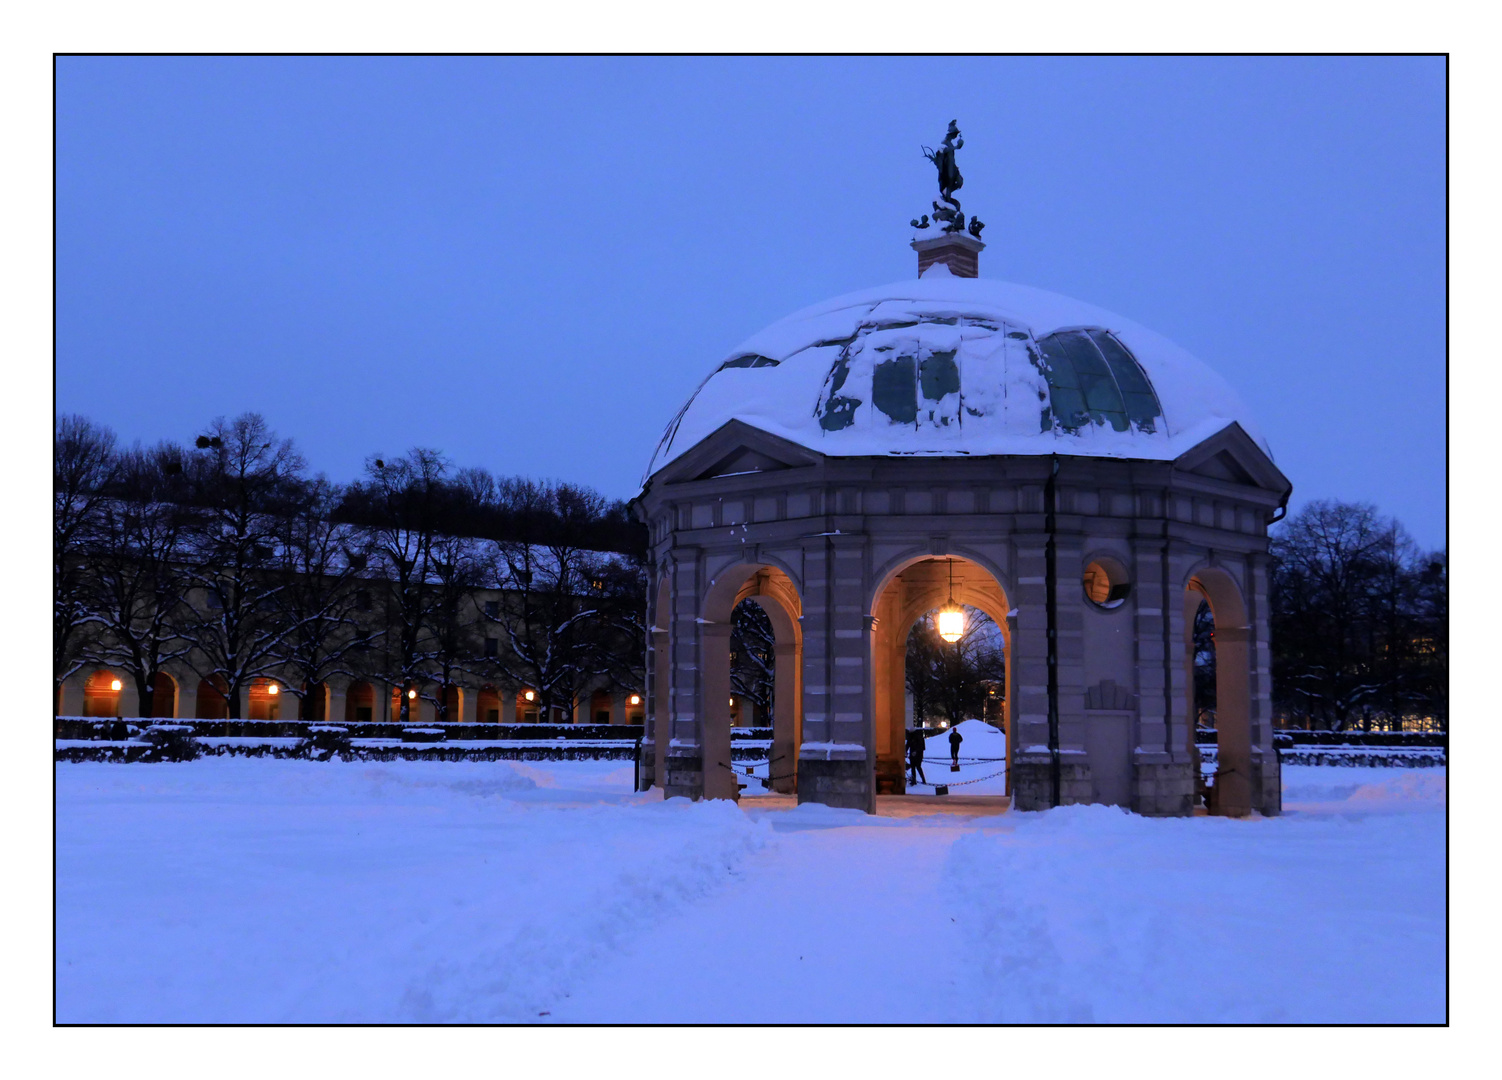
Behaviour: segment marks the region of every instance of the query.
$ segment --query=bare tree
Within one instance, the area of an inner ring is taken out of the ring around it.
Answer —
[[[275,598],[284,632],[273,652],[288,678],[288,690],[298,698],[299,720],[313,719],[310,697],[323,694],[328,679],[335,674],[351,675],[350,659],[364,656],[364,650],[381,635],[379,630],[365,624],[359,613],[368,559],[363,531],[334,519],[343,492],[321,475],[306,484],[297,503],[280,522],[277,571],[281,586]]]
[[[1340,731],[1351,725],[1392,724],[1416,709],[1440,716],[1445,710],[1443,681],[1432,674],[1445,669],[1443,616],[1437,620],[1427,612],[1444,610],[1443,556],[1422,554],[1397,521],[1380,515],[1372,505],[1323,500],[1310,503],[1285,523],[1272,538],[1273,569],[1271,599],[1274,702],[1284,720]]]
[[[192,525],[192,512],[182,503],[185,453],[181,447],[165,443],[149,451],[136,447],[121,456],[111,498],[102,506],[89,561],[90,609],[102,632],[86,652],[94,661],[125,670],[137,687],[140,717],[154,717],[159,677],[167,663],[183,658],[191,647],[176,628],[184,613],[189,580],[183,550]]]
[[[773,722],[775,655],[775,632],[766,611],[756,601],[747,599],[737,605],[732,614],[731,651],[731,685],[733,693],[751,701],[767,726]]]
[[[474,597],[483,580],[484,570],[476,541],[470,538],[437,535],[431,543],[432,559],[431,601],[425,633],[420,642],[423,683],[433,689],[424,695],[433,705],[439,722],[460,719],[449,715],[450,698],[462,675],[472,674],[477,668],[477,655],[479,611]]]
[[[229,421],[218,417],[198,438],[188,472],[190,497],[198,514],[190,545],[190,579],[194,592],[191,616],[181,630],[193,646],[189,661],[201,677],[223,686],[229,719],[239,719],[242,692],[257,679],[272,674],[280,662],[286,628],[280,617],[279,596],[286,582],[277,571],[281,521],[296,505],[305,464],[290,440],[278,438],[258,413],[248,413]]]
[[[366,480],[353,486],[346,501],[346,512],[363,522],[375,578],[380,578],[385,630],[380,677],[403,690],[399,696],[399,721],[410,722],[414,697],[428,677],[427,640],[439,594],[435,579],[435,541],[441,536],[451,510],[451,489],[447,481],[449,463],[437,451],[416,447],[405,456],[388,460],[375,455],[366,460]]]
[[[957,642],[947,643],[938,636],[935,613],[931,612],[917,622],[909,634],[906,655],[906,683],[913,695],[915,720],[921,723],[929,715],[943,715],[953,724],[968,718],[982,716],[991,685],[1005,682],[1005,649],[1000,627],[982,610],[966,606],[965,632]]]
[[[518,540],[492,540],[489,584],[505,593],[494,614],[485,614],[486,621],[499,629],[505,645],[493,665],[512,686],[533,686],[547,715],[554,709],[572,710],[587,682],[610,671],[610,661],[602,655],[596,624],[609,615],[605,591],[605,559],[574,540],[588,535],[588,524],[604,511],[605,500],[592,491],[567,485],[542,485],[521,479],[500,482],[498,497],[505,509],[519,516],[529,513],[553,516],[561,525],[546,545]]]
[[[105,493],[117,470],[116,437],[112,431],[79,415],[63,415],[56,421],[54,456],[54,708],[60,703],[63,683],[87,662],[82,648],[90,619],[86,597],[89,571],[87,550],[93,539]]]

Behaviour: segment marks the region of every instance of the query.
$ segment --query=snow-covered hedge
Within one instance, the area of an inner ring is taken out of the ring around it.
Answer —
[[[1365,767],[1422,768],[1447,765],[1447,750],[1441,747],[1366,747],[1354,746],[1285,748],[1280,745],[1277,750],[1281,765],[1297,765]],[[1216,745],[1200,743],[1198,747],[1202,770],[1212,773],[1218,754]]]

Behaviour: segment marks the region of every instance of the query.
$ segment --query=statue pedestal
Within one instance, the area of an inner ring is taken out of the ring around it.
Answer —
[[[911,245],[918,254],[920,276],[935,263],[944,263],[955,277],[978,278],[978,255],[986,245],[981,241],[963,232],[947,233],[939,231],[930,236],[921,236],[914,239]]]

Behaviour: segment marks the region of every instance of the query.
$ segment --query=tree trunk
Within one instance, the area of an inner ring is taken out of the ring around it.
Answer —
[[[154,684],[151,677],[136,674],[132,677],[137,686],[138,698],[138,718],[152,718],[154,710],[153,708]]]

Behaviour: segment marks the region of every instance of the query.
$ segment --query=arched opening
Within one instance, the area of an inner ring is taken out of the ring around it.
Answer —
[[[1217,757],[1210,808],[1213,813],[1226,816],[1243,816],[1251,812],[1254,785],[1250,696],[1250,632],[1240,587],[1231,575],[1217,566],[1198,569],[1189,581],[1184,596],[1184,622],[1186,681],[1185,720],[1191,756],[1195,756],[1195,730],[1198,711],[1195,692],[1195,621],[1202,604],[1208,606],[1212,628],[1215,698],[1214,705]]]
[[[88,717],[120,717],[120,695],[123,688],[123,679],[119,674],[102,668],[89,677],[84,686],[84,705],[83,716]]]
[[[500,716],[501,704],[500,696],[496,686],[487,683],[478,690],[476,699],[477,705],[477,720],[482,723],[491,724],[499,724],[501,720]]]
[[[597,724],[610,724],[612,720],[612,694],[606,690],[597,690],[590,696],[589,711],[590,722]]]
[[[222,720],[228,718],[227,684],[222,676],[215,675],[208,679],[201,680],[198,685],[196,696],[195,719],[211,719]]]
[[[776,793],[796,792],[797,757],[802,733],[802,604],[792,579],[777,566],[741,564],[719,573],[704,600],[701,621],[702,752],[705,798],[738,798],[741,783],[731,765],[732,727],[745,708],[746,686],[738,703],[735,689],[736,667],[741,677],[747,679],[761,657],[770,668],[770,684],[757,691],[770,715],[773,738],[767,765],[755,770]],[[758,611],[736,614],[743,604],[754,604]]]
[[[370,683],[363,680],[357,680],[349,685],[346,694],[345,722],[353,724],[365,724],[373,722],[376,697],[374,688]]]
[[[276,721],[281,720],[283,691],[281,684],[274,680],[266,678],[258,678],[250,684],[247,695],[248,719],[262,721]]]
[[[906,792],[905,737],[910,724],[916,722],[907,709],[909,646],[921,620],[933,619],[942,610],[957,607],[962,612],[977,610],[987,616],[987,625],[970,618],[964,622],[978,652],[992,633],[1000,638],[1000,661],[970,688],[978,701],[953,704],[973,703],[979,719],[992,714],[1006,733],[1008,766],[1014,752],[1011,717],[1013,700],[1010,607],[1000,582],[987,568],[970,559],[958,555],[916,558],[895,569],[877,589],[871,608],[872,691],[877,793]]]
[[[515,706],[515,722],[534,724],[539,722],[539,708],[540,696],[534,688],[524,687],[518,691]]]
[[[152,696],[150,716],[154,718],[175,718],[177,711],[178,687],[174,678],[165,672],[157,671],[152,678]]]
[[[304,722],[323,723],[328,721],[330,689],[327,684],[322,682],[309,685],[304,683],[304,691],[298,701],[298,718]]]
[[[444,722],[455,723],[462,721],[463,717],[464,697],[463,688],[455,684],[451,684],[443,688],[441,696],[443,704],[443,709],[437,719]],[[435,713],[439,711],[435,707]]]
[[[643,726],[645,713],[645,698],[640,692],[634,692],[626,695],[625,711],[626,723],[635,726]]]
[[[389,706],[391,720],[398,722],[420,723],[422,719],[422,700],[420,692],[415,682],[409,682],[403,685],[392,685]]]

